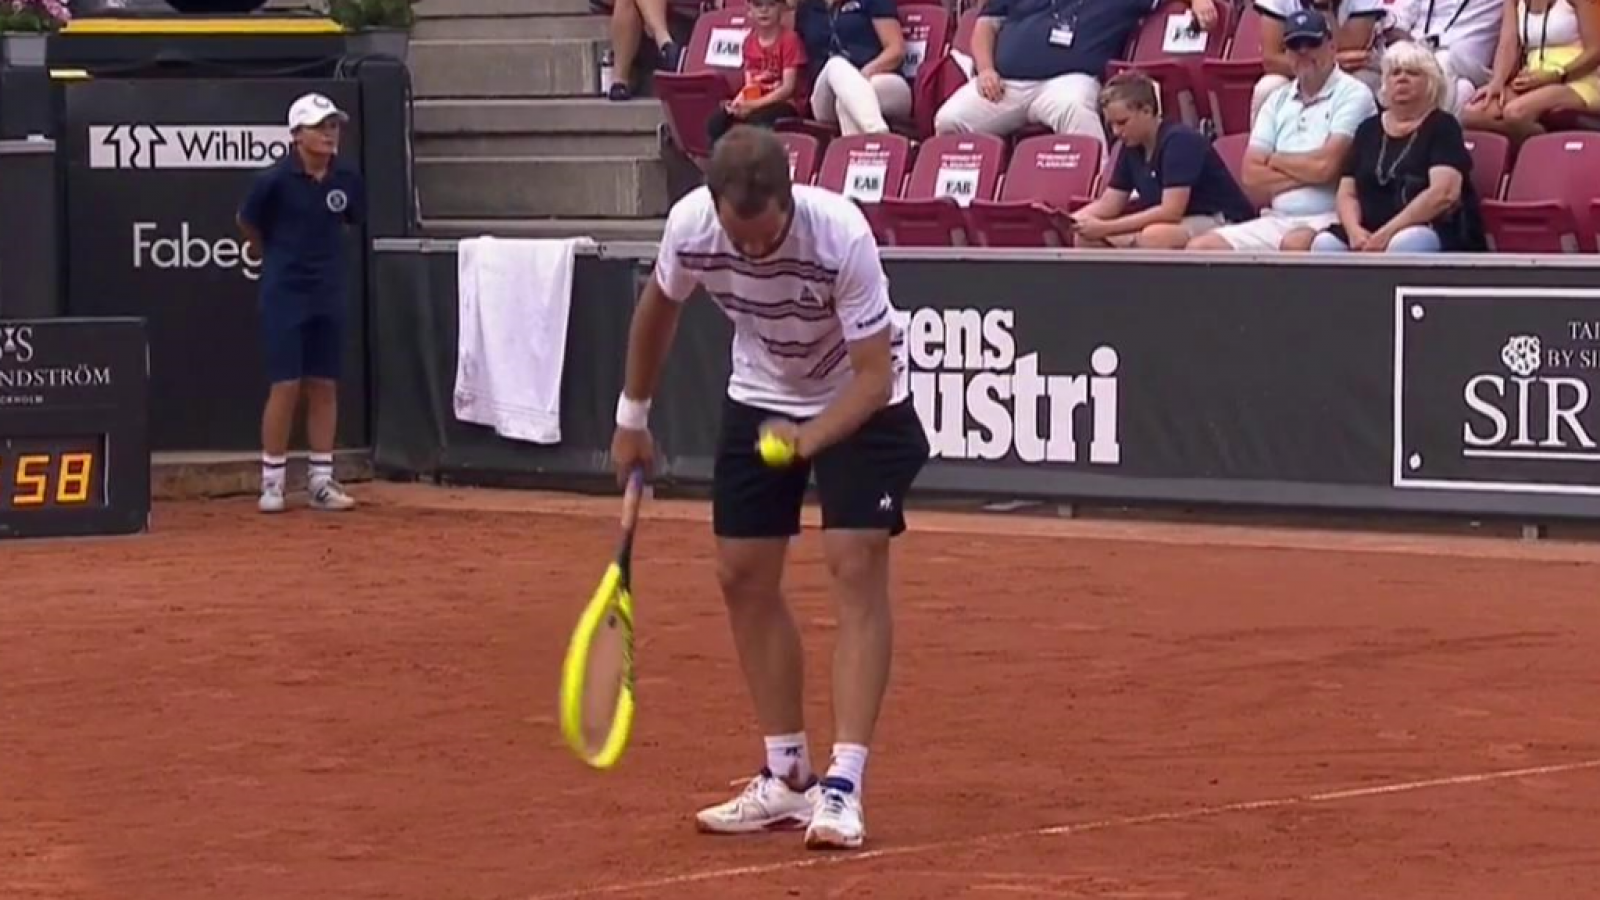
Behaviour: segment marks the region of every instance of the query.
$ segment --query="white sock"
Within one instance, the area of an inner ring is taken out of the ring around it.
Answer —
[[[287,461],[286,457],[263,454],[262,459],[262,488],[264,492],[282,493],[284,489],[286,465]]]
[[[806,737],[803,732],[765,737],[767,768],[775,776],[793,785],[802,786],[809,784],[813,777]]]
[[[868,748],[864,745],[839,743],[833,745],[832,759],[824,782],[844,782],[844,784],[830,784],[860,794],[868,752]]]
[[[314,491],[318,490],[332,480],[333,474],[333,454],[322,454],[312,453],[309,458],[308,477],[310,488]]]

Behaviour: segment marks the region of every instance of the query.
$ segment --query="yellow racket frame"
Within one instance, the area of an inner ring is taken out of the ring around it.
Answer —
[[[621,586],[623,572],[614,561],[608,568],[595,594],[587,605],[572,635],[564,662],[561,692],[561,730],[573,752],[588,765],[598,769],[610,769],[620,760],[630,739],[635,710],[633,679],[633,606],[630,592]],[[585,741],[583,724],[585,676],[594,639],[614,611],[624,632],[624,648],[622,681],[617,704],[606,740],[598,752],[590,753]]]

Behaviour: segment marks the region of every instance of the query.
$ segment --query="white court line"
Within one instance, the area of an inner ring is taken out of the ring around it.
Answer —
[[[1382,796],[1439,788],[1468,786],[1518,778],[1558,774],[1600,768],[1600,758],[1578,762],[1471,774],[1241,802],[1134,816],[1116,817],[1080,823],[974,836],[966,838],[852,853],[822,854],[781,862],[714,869],[647,880],[606,885],[562,892],[532,895],[527,900],[561,900],[658,889],[726,879],[810,868],[822,865],[843,864],[1033,838],[1067,836],[1124,827],[1202,819],[1230,813],[1280,809],[1289,807]]]

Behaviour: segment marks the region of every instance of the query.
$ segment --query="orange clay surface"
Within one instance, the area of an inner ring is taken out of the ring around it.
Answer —
[[[561,745],[554,718],[560,660],[570,628],[614,547],[616,499],[371,484],[355,514],[258,516],[251,499],[157,504],[153,533],[135,538],[3,544],[0,565],[0,897],[138,900],[543,900],[556,897],[695,898],[1581,898],[1600,894],[1600,549],[1584,545],[918,513],[897,549],[897,653],[892,690],[866,777],[869,850],[849,856],[807,854],[796,834],[716,839],[695,834],[689,816],[760,765],[760,747],[720,609],[705,503],[654,501],[646,505],[636,558],[641,707],[634,745],[618,770],[598,774],[577,763]],[[788,587],[807,639],[813,754],[826,762],[830,615],[819,536],[811,530],[796,544]]]

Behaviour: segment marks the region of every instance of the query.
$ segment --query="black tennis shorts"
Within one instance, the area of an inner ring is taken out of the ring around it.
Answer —
[[[896,536],[905,530],[903,502],[931,452],[925,431],[909,397],[872,415],[856,432],[815,457],[783,468],[767,466],[757,452],[760,425],[771,418],[793,418],[726,399],[713,478],[714,532],[719,537],[738,538],[792,537],[800,532],[801,510],[810,475],[814,469],[824,529],[885,530]]]

